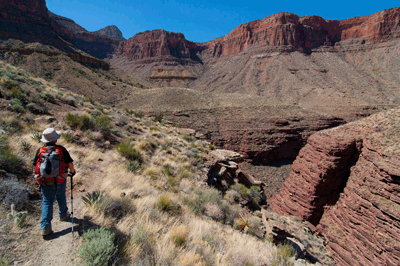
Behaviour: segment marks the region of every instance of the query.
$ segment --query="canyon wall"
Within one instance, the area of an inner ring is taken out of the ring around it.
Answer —
[[[264,47],[271,50],[280,51],[292,51],[296,50],[305,52],[309,52],[314,48],[322,46],[344,45],[346,40],[351,39],[362,39],[361,43],[375,43],[384,40],[386,41],[400,36],[400,8],[394,8],[379,12],[369,16],[348,19],[339,21],[327,20],[317,16],[312,16],[300,17],[294,14],[288,13],[281,13],[270,16],[264,19],[253,21],[239,26],[226,36],[210,42],[205,45],[212,50],[213,56],[230,55],[239,53],[252,46]]]
[[[365,119],[335,128],[316,133],[309,138],[307,144],[300,152],[292,167],[292,172],[282,186],[280,192],[271,200],[270,209],[275,212],[285,215],[294,215],[315,225],[321,234],[327,238],[328,242],[327,246],[338,265],[400,265],[400,245],[398,240],[400,233],[400,108],[373,115]]]
[[[45,0],[24,1],[6,0],[0,0],[0,18],[1,22],[0,33],[0,39],[6,42],[0,46],[6,51],[17,52],[25,55],[35,53],[53,54],[55,53],[64,54],[81,63],[95,67],[107,68],[109,65],[105,62],[88,54],[83,53],[66,41],[60,38],[60,36],[64,37],[67,41],[71,41],[67,37],[73,33],[65,33],[66,30],[57,25],[52,18],[52,14],[48,11]],[[35,50],[25,45],[14,46],[15,40],[20,40],[29,46],[35,46]],[[98,49],[101,51],[106,42],[99,44]],[[33,43],[39,43],[47,46],[29,45]],[[48,46],[52,46],[59,50],[56,51]],[[75,27],[81,28],[79,25]],[[102,38],[107,38],[103,36]]]

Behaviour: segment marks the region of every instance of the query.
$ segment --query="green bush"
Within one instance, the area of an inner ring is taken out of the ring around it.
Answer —
[[[134,115],[136,118],[143,118],[144,116],[145,115],[141,112],[135,112]]]
[[[66,116],[65,120],[66,120],[67,125],[74,129],[79,127],[80,125],[80,118],[78,114],[74,114],[68,113]]]
[[[80,128],[84,130],[91,130],[95,129],[96,125],[94,119],[86,115],[83,115],[79,118],[80,122]]]
[[[77,251],[78,255],[82,261],[83,265],[92,266],[92,265],[101,266],[106,266],[111,258],[116,253],[117,249],[114,243],[114,238],[115,234],[105,228],[101,227],[101,228],[89,230],[83,234],[83,239],[84,241]]]
[[[68,126],[69,126],[74,129],[79,128],[83,130],[92,130],[96,128],[96,123],[94,119],[86,115],[79,116],[78,114],[74,114],[68,113],[65,119]]]
[[[249,190],[249,198],[253,200],[255,203],[259,204],[262,198],[261,191],[260,187],[258,186],[252,186]]]
[[[193,137],[189,135],[183,135],[182,138],[183,139],[189,142],[193,141]]]
[[[111,122],[111,118],[108,116],[103,114],[101,115],[96,117],[95,120],[95,124],[96,129],[97,129],[104,133],[109,133],[112,127]]]
[[[153,119],[154,122],[161,122],[163,118],[164,114],[163,116],[163,113],[158,113]]]
[[[66,142],[71,143],[73,142],[75,138],[74,134],[68,133],[63,133],[61,136]]]
[[[16,98],[9,100],[10,107],[13,112],[21,113],[25,113],[26,110],[25,109],[22,102],[18,99]]]
[[[131,143],[129,139],[123,141],[117,145],[116,146],[117,151],[124,157],[130,160],[135,161],[141,162],[142,160],[142,158],[140,152],[133,146],[135,145]]]
[[[48,92],[43,92],[45,93],[41,93],[40,96],[42,99],[48,102],[53,103],[55,102],[55,98],[52,94]]]
[[[231,190],[232,189],[238,192],[243,199],[248,199],[249,195],[249,189],[243,184],[240,183],[236,184],[232,186],[231,185]]]

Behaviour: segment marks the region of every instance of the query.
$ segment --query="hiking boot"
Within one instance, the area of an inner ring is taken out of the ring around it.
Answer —
[[[48,229],[44,231],[41,231],[41,235],[44,236],[51,235],[49,234],[53,233],[52,229]]]
[[[69,218],[71,214],[68,212],[65,217],[61,218],[59,218],[60,221],[64,221]]]

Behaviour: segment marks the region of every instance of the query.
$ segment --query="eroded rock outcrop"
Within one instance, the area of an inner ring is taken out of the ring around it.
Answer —
[[[172,56],[181,59],[188,59],[197,60],[196,53],[198,50],[198,46],[194,43],[187,40],[182,33],[174,33],[163,30],[156,30],[152,31],[148,31],[137,34],[125,42],[122,42],[119,46],[116,52],[117,55],[124,55],[130,60],[137,60],[147,58],[155,58],[165,56]]]
[[[400,150],[399,146],[400,136],[400,107],[377,114],[365,119],[332,129],[317,133],[310,137],[307,144],[302,150],[294,163],[289,177],[285,182],[280,191],[271,202],[270,209],[280,214],[293,215],[310,222],[317,226],[318,231],[328,239],[327,247],[332,253],[334,258],[339,265],[400,265],[400,246],[398,240],[400,233]]]
[[[90,65],[93,67],[108,67],[107,63],[99,59],[83,53],[64,40],[60,38],[60,33],[52,20],[52,14],[48,11],[45,0],[24,1],[6,0],[0,0],[0,19],[1,23],[0,32],[0,39],[8,43],[1,44],[4,51],[18,52],[22,54],[41,53],[47,54],[52,53],[64,54],[81,63]],[[15,40],[22,40],[28,47],[14,47]],[[33,43],[39,43],[45,45],[44,47],[36,44],[35,49],[31,49]],[[57,49],[53,49],[45,46],[52,46]],[[75,27],[81,28],[79,25]]]

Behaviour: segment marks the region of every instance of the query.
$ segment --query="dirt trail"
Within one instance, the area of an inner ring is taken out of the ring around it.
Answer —
[[[71,266],[80,265],[79,260],[76,255],[75,250],[80,246],[80,235],[91,226],[90,222],[84,216],[82,210],[84,206],[81,197],[88,192],[98,189],[101,182],[106,173],[106,168],[110,161],[104,158],[107,158],[107,152],[102,156],[104,160],[98,162],[96,166],[92,168],[89,172],[85,172],[85,181],[83,185],[79,185],[74,179],[73,206],[74,238],[72,235],[72,222],[71,218],[64,221],[59,221],[58,216],[58,207],[56,202],[54,202],[54,208],[52,224],[52,229],[54,233],[38,241],[37,251],[30,261],[21,265],[38,266],[53,266],[62,266],[67,265]],[[71,211],[70,178],[67,179],[67,204],[69,211]],[[37,230],[32,233],[39,238],[41,238],[39,231],[39,224]],[[77,173],[86,166],[81,166],[81,168],[77,162],[76,167]]]
[[[79,265],[76,254],[74,253],[79,244],[79,235],[82,231],[83,222],[83,218],[79,211],[82,209],[81,193],[77,194],[74,190],[74,232],[72,235],[72,219],[70,218],[64,221],[59,221],[57,203],[54,204],[54,215],[52,223],[52,228],[54,232],[50,235],[43,238],[39,247],[38,248],[37,253],[33,262],[27,265],[44,265],[54,266],[67,265]],[[67,201],[69,210],[71,210],[71,201],[69,197]],[[37,237],[41,237],[38,231],[36,231]]]

